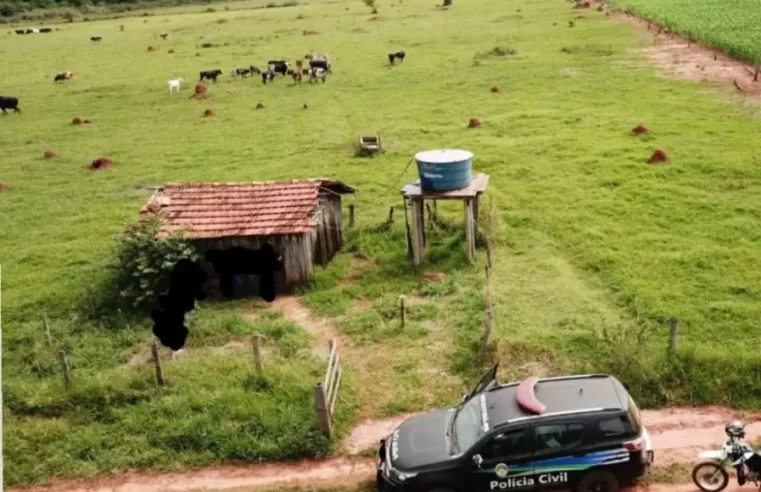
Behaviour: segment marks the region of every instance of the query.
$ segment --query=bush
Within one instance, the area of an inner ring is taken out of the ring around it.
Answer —
[[[156,296],[167,289],[169,274],[177,261],[185,258],[195,260],[197,256],[190,243],[179,235],[173,235],[162,239],[156,236],[160,223],[158,218],[150,217],[130,225],[118,238],[117,262],[113,267],[113,284],[120,300],[125,301],[133,308],[140,310],[150,309]]]

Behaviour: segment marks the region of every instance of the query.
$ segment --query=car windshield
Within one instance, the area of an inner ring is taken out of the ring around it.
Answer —
[[[457,413],[454,423],[454,431],[457,448],[461,451],[467,450],[485,433],[485,429],[488,429],[488,424],[484,422],[482,400],[483,394],[472,398],[463,404]]]

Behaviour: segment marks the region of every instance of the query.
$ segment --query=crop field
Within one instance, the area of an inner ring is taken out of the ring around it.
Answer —
[[[761,35],[761,3],[757,0],[705,0],[697,2],[686,0],[614,0],[610,3],[630,10],[638,16],[656,23],[686,37],[690,37],[700,43],[720,50],[731,56],[749,63],[756,64],[761,63],[761,44],[757,41]]]
[[[474,170],[491,176],[481,215],[482,231],[489,202],[495,210],[492,294],[496,316],[491,357],[501,362],[503,378],[583,371],[610,372],[622,378],[642,405],[729,403],[746,407],[761,407],[758,321],[761,315],[761,163],[753,144],[761,128],[758,109],[689,82],[663,79],[634,51],[648,43],[632,26],[591,9],[569,26],[578,12],[561,0],[473,0],[442,11],[426,0],[381,1],[376,14],[356,0],[243,10],[214,3],[215,12],[155,12],[152,16],[60,25],[61,31],[35,36],[0,35],[4,71],[0,95],[19,97],[22,114],[0,115],[0,247],[2,298],[5,485],[38,483],[50,478],[102,475],[129,468],[171,469],[239,460],[293,458],[342,453],[338,440],[358,419],[383,417],[453,403],[481,370],[474,357],[484,324],[484,254],[481,248],[475,265],[466,264],[461,207],[439,203],[441,222],[434,228],[424,266],[416,272],[407,258],[400,187],[417,179],[411,156],[428,148],[465,148],[474,152]],[[341,254],[298,293],[298,304],[340,337],[345,375],[338,404],[336,440],[328,441],[317,429],[311,390],[324,372],[323,342],[289,303],[268,305],[258,300],[202,303],[191,315],[187,355],[164,363],[171,386],[156,388],[147,345],[152,338],[148,317],[104,310],[102,296],[111,281],[107,267],[115,261],[115,236],[134,220],[152,192],[144,188],[172,181],[258,181],[329,176],[355,187],[356,223]],[[262,65],[271,58],[297,59],[314,50],[329,53],[335,67],[325,84],[230,79],[233,66]],[[374,159],[356,158],[352,147],[359,134],[381,133],[386,151]],[[188,99],[200,71],[217,68],[225,72],[203,101]],[[252,330],[266,334],[264,374],[255,376],[248,340]],[[665,359],[670,318],[682,320],[678,355]],[[63,391],[57,349],[65,348],[71,364],[72,390]],[[398,295],[408,296],[409,312],[404,329],[395,313]],[[189,82],[179,94],[169,94],[166,80],[182,76]],[[667,163],[649,166],[646,159],[659,147],[670,155]],[[387,53],[401,48],[408,53],[404,62],[389,68]],[[114,167],[91,172],[87,166],[98,157],[111,158]],[[73,80],[54,84],[54,73],[73,70]],[[638,123],[649,127],[650,135],[631,135]],[[384,225],[390,206],[396,207],[393,225]],[[470,117],[482,120],[481,128],[466,128]],[[46,341],[43,319],[48,318],[52,341]],[[87,118],[91,124],[72,125],[73,117]]]

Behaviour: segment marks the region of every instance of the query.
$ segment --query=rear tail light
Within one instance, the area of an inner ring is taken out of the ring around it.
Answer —
[[[631,441],[625,442],[623,444],[626,450],[630,452],[639,452],[643,450],[644,444],[644,439],[640,437],[640,438]]]

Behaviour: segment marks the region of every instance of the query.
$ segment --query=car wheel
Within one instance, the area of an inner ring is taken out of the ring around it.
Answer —
[[[611,472],[604,470],[593,470],[586,474],[579,482],[576,488],[576,492],[619,492],[619,481]]]

